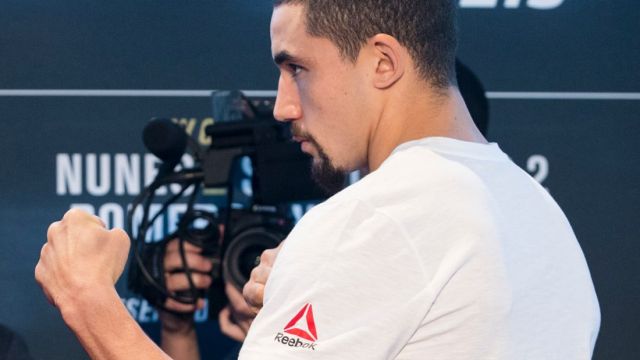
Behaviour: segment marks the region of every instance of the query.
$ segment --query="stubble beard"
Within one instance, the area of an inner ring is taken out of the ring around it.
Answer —
[[[315,147],[318,152],[317,156],[312,159],[311,175],[314,181],[330,196],[340,191],[344,187],[347,176],[347,172],[334,166],[326,153],[315,140],[310,138],[309,140]]]
[[[297,137],[302,138],[313,146],[317,150],[317,155],[312,155],[311,176],[315,183],[330,196],[340,191],[345,185],[347,177],[347,171],[341,169],[333,165],[333,164],[326,152],[313,136],[300,130],[296,124],[292,124],[292,133]]]

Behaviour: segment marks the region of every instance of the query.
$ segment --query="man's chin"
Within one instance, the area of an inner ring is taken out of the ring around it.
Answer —
[[[311,175],[316,184],[321,188],[330,196],[338,192],[344,188],[348,173],[332,166],[329,161],[324,160],[314,156],[312,163]]]
[[[327,154],[324,150],[313,137],[307,135],[307,140],[302,142],[301,147],[302,151],[312,158],[311,167],[311,175],[316,184],[321,188],[330,196],[338,192],[345,186],[347,177],[347,172],[342,170],[334,165]]]

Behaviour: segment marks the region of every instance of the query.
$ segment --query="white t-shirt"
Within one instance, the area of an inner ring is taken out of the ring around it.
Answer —
[[[253,323],[240,355],[242,360],[255,359],[489,359],[590,359],[600,325],[599,306],[585,259],[566,217],[547,191],[520,169],[494,144],[485,145],[444,138],[428,138],[401,144],[378,169],[307,213],[290,234],[278,256],[265,289],[264,306]]]

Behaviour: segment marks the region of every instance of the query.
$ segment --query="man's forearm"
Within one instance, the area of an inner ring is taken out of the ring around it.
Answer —
[[[84,348],[93,360],[125,360],[134,359],[163,360],[170,359],[144,332],[126,310],[114,288],[99,289],[93,288],[87,290],[87,294],[77,294],[74,301],[68,304],[59,304],[62,315],[67,324],[75,334]]]
[[[200,358],[196,331],[194,327],[191,327],[187,332],[180,332],[170,331],[164,328],[161,331],[161,344],[162,350],[166,352],[169,356],[175,360],[199,360]]]

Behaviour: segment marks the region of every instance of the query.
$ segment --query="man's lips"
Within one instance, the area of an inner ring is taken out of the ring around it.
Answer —
[[[295,142],[299,143],[302,151],[306,153],[310,153],[312,148],[310,143],[309,138],[297,136],[293,136],[292,138]]]

